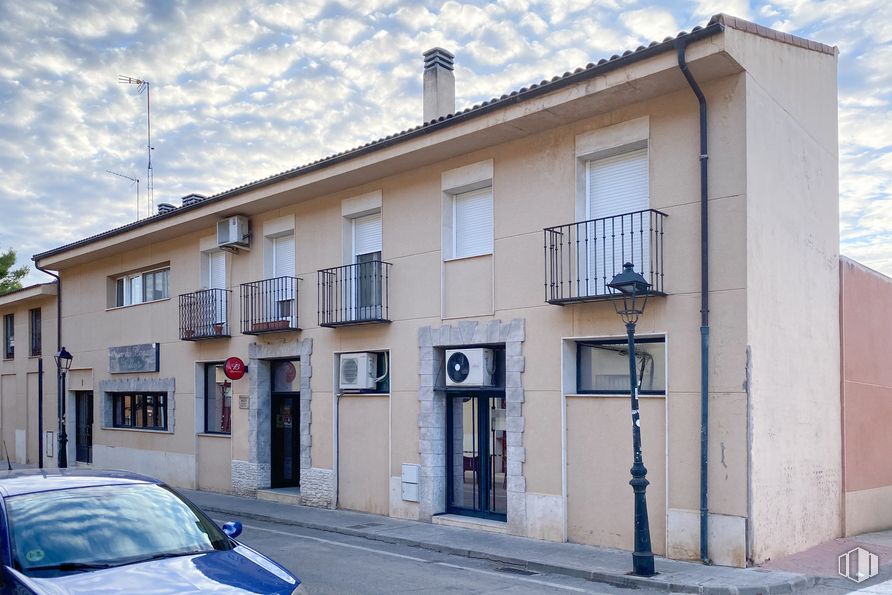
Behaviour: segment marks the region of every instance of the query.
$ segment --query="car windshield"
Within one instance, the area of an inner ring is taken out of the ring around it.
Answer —
[[[77,571],[121,565],[158,558],[232,548],[232,544],[226,535],[201,513],[164,486],[152,484],[137,484],[78,488],[21,495],[5,499],[14,565],[28,575]]]

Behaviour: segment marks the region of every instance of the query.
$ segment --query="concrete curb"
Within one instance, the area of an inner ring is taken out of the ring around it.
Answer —
[[[207,513],[234,515],[240,518],[281,524],[334,533],[397,545],[409,546],[445,554],[492,561],[535,572],[569,576],[623,588],[646,589],[675,593],[689,593],[707,595],[769,595],[798,592],[813,587],[817,582],[816,577],[804,576],[761,587],[715,586],[665,581],[655,578],[640,577],[598,570],[591,571],[522,559],[480,551],[426,542],[379,533],[298,520],[208,506],[200,506]]]

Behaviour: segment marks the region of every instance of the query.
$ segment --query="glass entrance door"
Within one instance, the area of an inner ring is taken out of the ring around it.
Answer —
[[[78,391],[75,393],[76,403],[76,413],[75,417],[76,431],[75,439],[76,445],[76,461],[84,463],[92,463],[92,437],[93,415],[93,395],[92,391]]]
[[[470,392],[448,393],[447,416],[447,505],[449,512],[498,520],[507,520],[507,437],[505,423],[506,401],[503,393],[490,394]]]
[[[298,417],[299,395],[295,394],[272,394],[271,487],[299,487],[299,428]]]

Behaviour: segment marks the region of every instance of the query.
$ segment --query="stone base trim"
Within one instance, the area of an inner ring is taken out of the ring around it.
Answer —
[[[334,471],[330,469],[314,468],[300,468],[300,497],[302,505],[326,508],[334,508],[334,492],[335,482]]]
[[[231,463],[232,490],[235,495],[255,497],[258,489],[269,487],[271,474],[271,470],[269,464],[264,464],[234,459]]]

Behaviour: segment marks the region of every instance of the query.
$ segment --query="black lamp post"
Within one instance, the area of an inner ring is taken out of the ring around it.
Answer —
[[[636,368],[635,341],[634,337],[636,324],[645,307],[650,287],[642,275],[634,271],[632,264],[627,262],[623,267],[623,271],[615,276],[607,286],[617,292],[622,298],[613,301],[615,308],[627,327],[631,398],[633,451],[633,461],[630,484],[634,492],[634,534],[633,575],[650,576],[655,575],[654,556],[652,552],[646,500],[646,488],[649,484],[646,475],[647,471],[643,463],[641,446],[638,383]]]
[[[67,468],[67,451],[66,412],[65,377],[71,366],[73,357],[64,346],[54,356],[58,372],[58,417],[59,421],[58,442],[58,464],[59,468]]]

